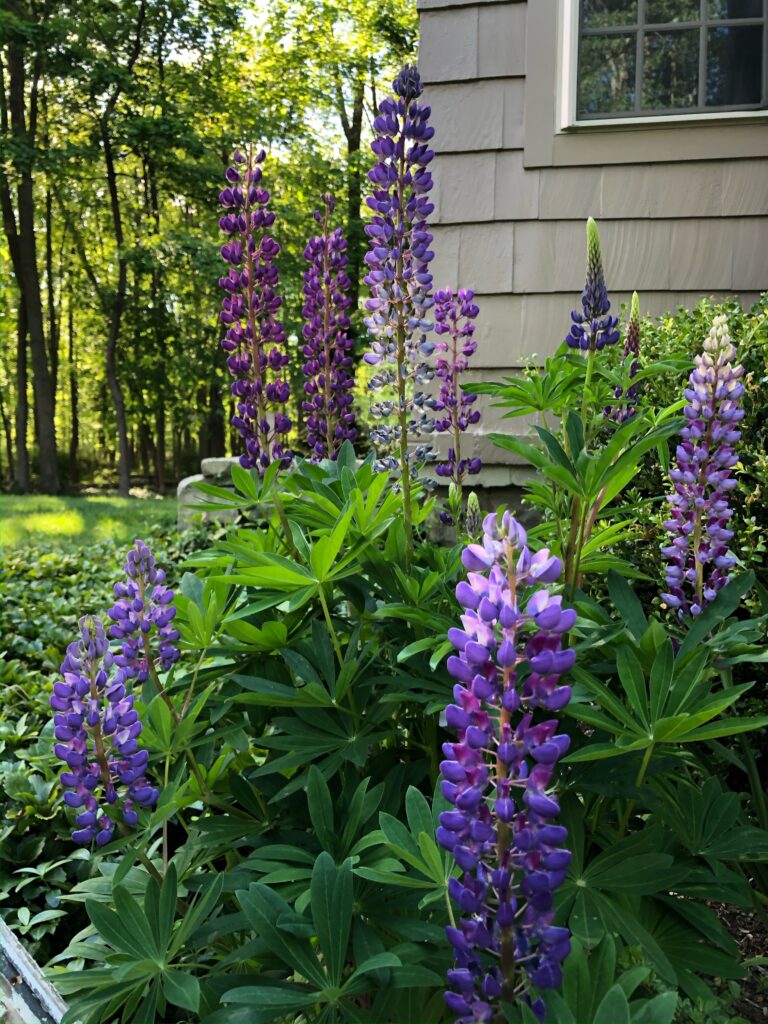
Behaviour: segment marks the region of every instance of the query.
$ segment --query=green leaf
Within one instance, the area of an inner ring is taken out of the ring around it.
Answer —
[[[282,915],[292,913],[291,907],[279,896],[265,885],[253,882],[247,890],[238,890],[236,894],[248,921],[259,936],[267,942],[272,952],[288,966],[322,989],[326,984],[326,977],[309,942],[292,937],[277,927],[277,921]]]
[[[678,653],[678,659],[682,659],[695,651],[698,646],[714,628],[731,615],[739,605],[743,596],[754,586],[755,578],[754,572],[746,572],[736,577],[732,577],[728,584],[718,593],[716,597],[690,625],[686,636]]]
[[[674,656],[671,641],[667,639],[659,650],[652,666],[650,676],[650,703],[651,723],[655,723],[660,716],[668,695],[672,679]]]
[[[434,835],[435,825],[431,810],[428,802],[422,793],[415,786],[409,786],[406,795],[405,803],[407,820],[413,835],[417,837],[423,832],[430,836]]]
[[[223,1003],[246,1004],[252,1008],[267,1009],[275,1011],[270,1019],[283,1016],[291,1011],[311,1006],[319,1002],[318,995],[304,992],[297,986],[283,988],[264,984],[256,986],[245,986],[229,990],[221,997]]]
[[[398,968],[402,966],[401,959],[392,953],[382,952],[369,957],[358,966],[348,980],[347,985],[357,977],[385,968]]]
[[[344,970],[352,920],[352,860],[347,858],[338,871],[331,855],[323,851],[316,860],[312,874],[310,889],[312,917],[317,931],[318,942],[326,963],[331,985],[340,986]]]
[[[646,728],[650,728],[645,676],[639,660],[628,644],[623,644],[618,649],[616,656],[616,662],[620,680],[634,711]]]
[[[196,1013],[199,1009],[200,997],[200,987],[198,979],[186,970],[180,970],[169,968],[163,972],[163,990],[167,999],[171,1004]]]
[[[612,570],[608,574],[607,581],[609,596],[621,617],[635,638],[639,641],[647,629],[648,623],[641,603],[626,580],[617,573]]]
[[[127,928],[117,913],[95,900],[86,899],[85,906],[90,919],[103,939],[117,951],[125,953],[137,960],[142,960],[146,957],[147,947],[142,945],[141,938],[131,930]],[[152,939],[149,946],[154,946]]]
[[[661,994],[648,1001],[640,1009],[635,1011],[632,1018],[632,1024],[672,1024],[678,1001],[677,992],[669,991]]]
[[[630,1009],[626,996],[619,985],[614,985],[606,994],[597,1009],[592,1024],[630,1024]]]
[[[306,790],[308,808],[311,821],[321,845],[327,850],[332,846],[334,835],[334,815],[332,798],[326,781],[321,772],[315,764],[309,768]]]

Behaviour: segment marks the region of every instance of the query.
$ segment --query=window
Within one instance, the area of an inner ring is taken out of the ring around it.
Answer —
[[[728,111],[757,110],[768,107],[767,69],[768,37],[768,0],[581,0],[579,7],[578,68],[576,106],[577,120],[713,113]]]

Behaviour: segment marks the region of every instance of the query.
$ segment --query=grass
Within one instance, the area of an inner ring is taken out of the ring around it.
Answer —
[[[103,496],[69,497],[33,495],[16,496],[0,495],[0,550],[38,544],[65,549],[85,547],[93,542],[111,539],[129,543],[144,533],[152,525],[170,526],[175,522],[177,511],[176,499],[160,498],[122,498]]]

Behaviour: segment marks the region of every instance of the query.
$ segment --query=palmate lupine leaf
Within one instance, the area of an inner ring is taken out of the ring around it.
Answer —
[[[392,952],[381,951],[364,958],[347,977],[346,971],[353,912],[353,885],[352,862],[349,858],[338,867],[328,852],[322,852],[314,862],[310,886],[311,920],[296,913],[286,901],[266,885],[254,882],[247,890],[238,890],[237,897],[250,924],[260,939],[266,940],[271,951],[292,974],[305,979],[303,983],[277,983],[271,978],[265,978],[263,983],[234,988],[222,995],[222,1003],[235,1005],[246,1004],[264,1024],[300,1009],[316,1008],[311,1019],[334,1021],[348,1018],[354,1011],[354,998],[379,986],[373,976],[379,971],[401,967],[401,959]],[[244,1020],[238,1013],[221,1010],[210,1019],[221,1023]],[[317,949],[309,939],[312,935],[317,936]]]
[[[52,975],[64,995],[72,996],[71,1007],[65,1019],[68,1024],[95,1022],[110,1018],[123,1007],[123,1020],[141,1023],[164,1016],[167,1003],[197,1013],[200,1000],[200,984],[195,974],[181,958],[183,950],[194,944],[194,933],[213,913],[222,891],[223,877],[211,879],[202,895],[197,898],[181,919],[176,920],[178,883],[175,865],[171,863],[162,884],[152,878],[147,881],[142,906],[124,885],[115,885],[112,894],[114,910],[101,900],[85,898],[86,910],[101,940],[101,945],[82,943],[82,953],[87,957],[89,948],[97,953],[105,968]]]

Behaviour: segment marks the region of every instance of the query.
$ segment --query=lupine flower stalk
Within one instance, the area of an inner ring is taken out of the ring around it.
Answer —
[[[629,368],[629,378],[631,382],[640,370],[639,354],[640,348],[640,330],[639,297],[637,292],[633,292],[625,339],[624,354],[624,361],[631,357],[631,362]],[[619,424],[626,422],[636,414],[638,387],[637,383],[629,385],[625,394],[622,387],[616,387],[614,396],[617,400],[623,398],[623,403],[614,407],[609,407],[606,411],[606,416],[612,419]]]
[[[98,618],[84,617],[79,620],[80,638],[70,645],[61,667],[62,678],[54,684],[50,702],[54,712],[55,753],[67,766],[60,777],[65,790],[64,803],[77,810],[72,838],[77,843],[85,845],[94,841],[101,847],[113,838],[116,822],[107,812],[107,807],[122,804],[122,818],[126,826],[135,826],[138,821],[137,807],[152,807],[157,801],[158,791],[148,783],[144,774],[148,760],[148,751],[137,748],[142,726],[121,673],[111,673],[114,661],[102,622]]]
[[[246,156],[236,150],[232,164],[226,171],[227,186],[219,193],[220,201],[226,212],[218,223],[229,239],[221,248],[221,255],[229,267],[227,275],[218,279],[224,294],[220,319],[227,329],[221,344],[227,354],[227,365],[234,380],[231,388],[238,410],[231,420],[245,442],[245,451],[239,459],[244,468],[256,468],[261,474],[272,461],[290,462],[292,454],[284,445],[292,423],[285,410],[291,389],[283,375],[289,358],[285,349],[286,337],[282,322],[277,319],[281,305],[276,258],[281,248],[268,232],[276,217],[268,208],[270,193],[261,186],[264,150],[255,153],[251,146]]]
[[[348,334],[350,322],[347,312],[351,301],[348,295],[350,281],[345,269],[348,264],[347,243],[341,228],[331,229],[329,223],[335,204],[333,195],[323,195],[323,211],[315,211],[314,218],[322,227],[322,233],[309,239],[304,255],[310,266],[304,274],[304,339],[303,354],[306,360],[301,369],[305,375],[303,408],[307,415],[307,438],[314,462],[327,458],[335,459],[344,440],[355,441],[358,435],[353,407],[352,339]]]
[[[615,344],[621,335],[617,329],[618,318],[609,314],[611,305],[606,288],[598,229],[595,220],[590,217],[587,222],[587,272],[585,286],[581,297],[582,311],[572,310],[571,317],[573,322],[569,333],[565,340],[570,347],[589,352],[599,351],[607,345]]]
[[[151,676],[156,679],[157,667],[167,672],[179,658],[179,651],[175,644],[180,635],[173,625],[176,609],[174,603],[174,591],[165,586],[165,572],[156,566],[154,555],[142,540],[137,540],[128,553],[124,567],[127,579],[114,585],[115,603],[108,613],[114,624],[110,628],[110,638],[122,641],[121,651],[113,657],[117,670],[116,677],[121,683],[131,679],[141,684]]]
[[[371,145],[378,161],[368,173],[374,189],[366,201],[374,214],[366,229],[371,245],[365,258],[368,270],[365,280],[372,293],[366,304],[366,325],[373,338],[366,362],[379,367],[371,382],[371,389],[394,387],[396,400],[373,403],[371,412],[380,422],[370,435],[380,451],[379,469],[400,470],[409,557],[412,551],[411,506],[411,474],[416,472],[416,462],[427,457],[430,449],[420,446],[411,454],[408,450],[408,431],[431,431],[431,422],[424,411],[424,396],[411,396],[411,388],[430,379],[431,373],[422,360],[433,352],[425,334],[432,328],[427,316],[433,304],[429,264],[433,256],[428,219],[434,208],[429,198],[433,180],[427,168],[434,155],[428,144],[435,131],[428,123],[430,108],[417,101],[423,91],[417,68],[406,64],[392,85],[396,96],[383,99],[373,125],[378,136]],[[397,421],[394,427],[383,422],[393,415]]]
[[[442,354],[435,357],[435,375],[441,382],[439,395],[428,404],[436,414],[434,428],[437,433],[448,432],[451,438],[446,461],[438,463],[435,470],[438,476],[450,479],[457,487],[461,502],[461,488],[464,476],[479,473],[481,466],[480,458],[461,458],[461,434],[480,420],[480,411],[473,407],[478,395],[466,392],[460,383],[460,375],[468,369],[469,359],[476,351],[477,345],[473,338],[475,328],[474,321],[480,309],[474,302],[474,291],[460,288],[456,294],[450,289],[435,291],[435,333],[440,336],[447,335],[448,341],[437,341],[435,351]]]
[[[499,1002],[524,999],[541,1020],[545,1004],[530,990],[558,987],[562,976],[561,964],[570,950],[568,929],[554,926],[553,893],[564,878],[572,854],[564,846],[568,831],[553,822],[560,810],[551,788],[556,761],[568,750],[569,737],[557,734],[557,719],[542,716],[561,710],[570,700],[571,688],[559,680],[574,664],[575,652],[563,646],[563,635],[573,626],[576,615],[546,588],[560,577],[562,564],[546,550],[530,553],[524,528],[506,511],[500,521],[496,513],[484,517],[482,544],[468,544],[461,557],[469,576],[457,585],[456,596],[463,608],[462,627],[449,630],[449,638],[458,652],[448,660],[448,669],[458,681],[445,719],[459,740],[444,745],[441,790],[454,809],[441,813],[437,841],[452,853],[463,874],[449,883],[449,894],[464,915],[446,930],[455,954],[445,1001],[460,1024],[495,1020]]]
[[[735,363],[737,353],[729,335],[726,315],[716,316],[701,354],[697,356],[685,395],[689,403],[684,410],[686,424],[680,433],[681,441],[676,450],[676,467],[669,473],[675,489],[670,498],[670,518],[664,523],[672,541],[661,549],[665,558],[667,591],[661,596],[669,607],[676,609],[681,621],[686,615],[697,616],[727,582],[736,559],[729,552],[729,543],[734,533],[728,527],[732,514],[727,495],[737,484],[732,472],[739,459],[734,448],[742,435],[737,426],[745,414],[739,403],[745,391],[741,380],[745,368]]]

